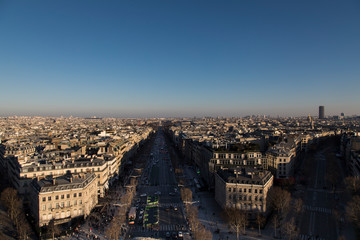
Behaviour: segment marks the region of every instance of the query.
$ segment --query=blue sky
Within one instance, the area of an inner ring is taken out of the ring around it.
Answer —
[[[131,117],[228,116],[242,116],[252,114],[290,116],[317,115],[318,105],[325,105],[325,114],[338,115],[343,111],[346,115],[359,114],[360,60],[360,1],[303,0],[291,1],[145,1],[0,1],[0,74],[1,94],[0,115],[25,115]]]

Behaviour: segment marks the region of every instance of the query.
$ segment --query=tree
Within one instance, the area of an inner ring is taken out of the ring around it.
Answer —
[[[276,237],[276,232],[279,226],[283,226],[283,222],[286,218],[286,216],[288,212],[291,200],[291,194],[287,191],[279,187],[274,187],[269,191],[268,198],[268,199],[270,206],[275,211],[273,220],[275,235]],[[281,235],[281,227],[280,229],[280,237]]]
[[[359,227],[360,227],[360,196],[354,195],[356,196],[353,196],[351,201],[350,201],[346,207],[346,215],[349,220]]]
[[[24,214],[22,214],[22,219],[21,217],[19,224],[18,223],[19,228],[18,226],[18,231],[20,238],[21,239],[22,239],[26,240],[31,231],[31,229],[26,219]]]
[[[303,207],[303,200],[301,198],[297,198],[296,200],[295,198],[294,205],[295,211],[298,216],[301,212]]]
[[[277,214],[274,214],[272,220],[273,225],[274,229],[274,237],[277,238],[277,229],[280,224],[279,223],[279,218]]]
[[[359,193],[358,192],[360,188],[360,181],[359,177],[357,177],[349,176],[344,179],[344,184],[345,182],[346,187],[350,193],[351,192],[353,194]]]
[[[287,191],[279,187],[273,187],[270,191],[268,197],[269,202],[271,207],[279,214],[280,218],[283,218],[286,214],[289,208],[289,207],[291,200],[291,194]]]
[[[5,188],[1,194],[1,200],[6,208],[7,208],[11,219],[12,220],[14,221],[15,217],[18,213],[20,211],[18,211],[21,206],[21,201],[18,197],[17,192],[15,189],[11,188]]]
[[[121,224],[115,219],[113,219],[106,230],[106,235],[109,239],[113,239],[115,240],[119,239],[119,236],[121,232]]]
[[[258,225],[259,236],[261,236],[261,226],[262,228],[265,222],[265,217],[259,212],[257,213],[256,222]]]
[[[241,228],[243,228],[243,232],[245,235],[245,229],[248,223],[246,211],[234,208],[226,208],[225,211],[227,218],[229,224],[234,231],[236,231],[237,237],[238,240]]]
[[[287,236],[287,239],[290,240],[294,239],[298,234],[298,231],[297,231],[294,217],[292,217],[290,221],[286,222],[284,226],[285,232]]]
[[[53,218],[49,223],[47,227],[48,232],[52,237],[53,240],[54,240],[56,235],[59,235],[61,231],[60,232],[60,228],[55,224],[55,222]]]
[[[213,238],[212,233],[210,230],[206,229],[207,228],[203,225],[201,223],[199,227],[196,232],[195,230],[194,236],[196,240],[208,239],[212,239]]]
[[[184,203],[188,204],[189,203],[192,201],[192,193],[191,189],[187,188],[181,188],[180,191],[181,197]]]

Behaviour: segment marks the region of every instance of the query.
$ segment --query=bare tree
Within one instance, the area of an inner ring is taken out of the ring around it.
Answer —
[[[278,228],[280,231],[280,237],[281,235],[281,230],[280,226],[283,226],[283,222],[286,218],[286,216],[288,212],[291,200],[291,195],[287,190],[283,189],[280,187],[273,187],[270,191],[268,195],[268,199],[270,206],[271,207],[272,207],[275,212],[274,213],[273,221],[275,234],[275,238]]]
[[[359,191],[360,187],[360,178],[358,177],[349,176],[344,179],[344,181],[345,185],[349,192],[353,193],[351,194],[355,194]]]
[[[22,214],[22,218],[20,220],[18,225],[19,227],[18,226],[18,231],[20,239],[22,239],[26,240],[31,231],[31,229],[26,219],[24,214]]]
[[[198,211],[197,207],[196,207],[192,205],[186,205],[186,210],[189,221],[189,225],[191,226],[193,232],[196,232],[199,227],[200,224],[198,218]]]
[[[179,176],[179,175],[183,175],[183,169],[179,168],[176,168],[175,170],[175,174]]]
[[[294,239],[298,234],[298,231],[297,231],[294,217],[292,217],[290,221],[286,222],[284,226],[286,235],[287,235],[287,239],[290,240]]]
[[[284,218],[285,214],[286,215],[289,208],[290,203],[291,199],[291,194],[287,191],[279,187],[273,187],[270,191],[268,195],[268,199],[271,206],[275,211],[279,214],[280,218]]]
[[[299,215],[301,213],[303,206],[303,200],[301,198],[297,198],[296,200],[295,198],[294,204],[294,208],[297,215]]]
[[[60,232],[60,228],[55,224],[55,222],[53,218],[49,223],[47,227],[48,232],[52,237],[53,240],[54,240],[56,235],[59,235],[61,231]]]
[[[349,220],[359,227],[360,227],[360,196],[354,195],[356,196],[353,196],[351,201],[347,204],[346,211],[346,215]]]
[[[15,189],[11,188],[5,188],[1,194],[1,200],[6,208],[8,209],[8,212],[11,219],[12,220],[14,221],[15,217],[18,213],[19,207],[21,206],[21,202],[19,198],[18,197],[17,192]]]
[[[280,221],[278,215],[276,214],[274,214],[272,220],[273,225],[274,229],[274,237],[277,238],[277,230],[280,224],[279,221]]]
[[[246,211],[234,208],[228,208],[224,210],[227,217],[228,222],[231,227],[235,232],[236,230],[237,238],[238,240],[239,238],[239,236],[241,228],[243,228],[243,232],[245,235],[245,229],[248,223]]]
[[[106,235],[109,239],[113,239],[115,240],[119,239],[119,236],[121,232],[121,224],[117,221],[114,219],[113,219],[110,224],[106,230]]]
[[[258,223],[258,233],[260,237],[261,235],[261,226],[262,228],[265,222],[265,218],[259,211],[257,214],[256,221],[257,225]]]
[[[188,204],[189,203],[192,201],[192,193],[191,189],[187,188],[181,188],[180,191],[181,197],[184,203]]]
[[[196,240],[208,239],[212,239],[213,235],[212,237],[212,232],[210,230],[206,229],[207,228],[203,225],[201,223],[197,231],[195,233],[194,231],[194,236]]]

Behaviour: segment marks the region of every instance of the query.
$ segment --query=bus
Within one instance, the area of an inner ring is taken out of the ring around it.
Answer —
[[[136,207],[131,207],[129,213],[128,221],[130,225],[133,225],[135,223],[136,215]]]

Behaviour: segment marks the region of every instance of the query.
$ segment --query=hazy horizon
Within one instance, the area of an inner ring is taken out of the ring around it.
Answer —
[[[26,115],[39,116],[116,117],[124,118],[141,117],[198,117],[211,116],[240,117],[249,115],[292,116],[318,116],[318,105],[325,105],[325,115],[360,115],[358,104],[360,100],[358,92],[360,85],[360,27],[360,3],[356,1],[281,1],[110,1],[106,2],[90,1],[1,1],[0,6],[0,80],[2,92],[0,99],[0,116]]]

